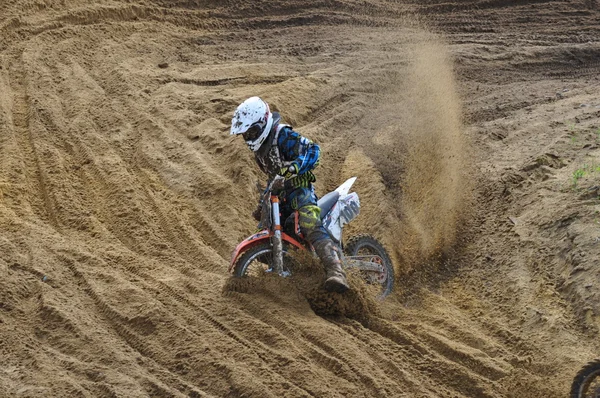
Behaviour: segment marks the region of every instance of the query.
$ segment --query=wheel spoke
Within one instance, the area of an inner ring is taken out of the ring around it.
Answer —
[[[246,253],[242,255],[236,267],[236,276],[257,277],[261,277],[271,272],[273,261],[272,247],[268,244],[264,244],[257,247],[249,249]],[[293,262],[286,249],[284,249],[284,271],[286,276],[291,275],[291,270]]]

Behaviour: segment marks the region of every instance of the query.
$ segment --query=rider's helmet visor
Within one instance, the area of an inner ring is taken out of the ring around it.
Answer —
[[[253,141],[259,137],[262,134],[264,126],[261,125],[257,123],[255,123],[246,130],[242,135],[245,141]]]

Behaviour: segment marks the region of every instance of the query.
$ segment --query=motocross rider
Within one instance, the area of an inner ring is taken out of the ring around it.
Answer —
[[[276,112],[271,113],[268,104],[259,97],[250,97],[238,106],[232,119],[230,135],[241,135],[249,148],[253,151],[259,167],[271,180],[278,175],[284,177],[285,181],[280,197],[282,201],[282,214],[288,215],[297,209],[299,213],[299,226],[304,237],[311,243],[322,262],[326,273],[325,288],[329,291],[344,292],[349,288],[338,253],[333,242],[321,222],[320,209],[317,205],[317,198],[312,184],[316,179],[312,171],[319,163],[320,150],[319,146],[296,132],[288,125],[280,123],[282,117]],[[260,206],[253,213],[255,219],[260,220]]]

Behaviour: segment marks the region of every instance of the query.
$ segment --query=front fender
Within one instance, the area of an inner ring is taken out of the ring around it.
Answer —
[[[268,230],[262,230],[240,242],[237,246],[232,254],[231,260],[229,265],[228,272],[232,272],[235,264],[242,253],[253,247],[263,243],[269,240],[274,234]],[[287,234],[282,232],[282,240],[296,247],[301,250],[305,249],[302,244]]]
[[[232,254],[231,260],[229,265],[228,272],[232,272],[234,266],[240,254],[253,247],[264,242],[265,240],[269,240],[272,234],[269,230],[262,230],[240,242],[237,246]]]

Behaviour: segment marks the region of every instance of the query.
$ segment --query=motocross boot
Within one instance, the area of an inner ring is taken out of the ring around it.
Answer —
[[[317,241],[314,245],[315,251],[323,263],[326,274],[325,289],[331,292],[335,292],[342,293],[349,289],[345,274],[343,270],[339,255],[330,239],[324,239]]]

